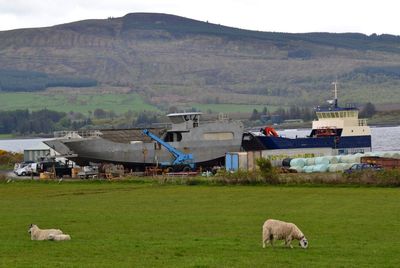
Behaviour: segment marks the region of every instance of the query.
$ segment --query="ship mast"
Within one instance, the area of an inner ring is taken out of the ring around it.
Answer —
[[[336,81],[331,83],[334,85],[334,107],[337,108],[338,106],[337,90],[337,86],[338,82]]]

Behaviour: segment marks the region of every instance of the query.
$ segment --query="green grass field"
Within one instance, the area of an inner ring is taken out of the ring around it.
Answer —
[[[257,105],[231,104],[192,104],[192,107],[194,107],[198,110],[203,111],[201,112],[206,112],[210,110],[215,113],[222,112],[227,113],[244,112],[249,113],[253,112],[254,109],[258,109],[256,110],[261,113],[263,110],[263,108],[267,106],[270,112],[277,110],[278,106],[264,105]]]
[[[400,213],[399,190],[393,188],[313,187],[223,186],[189,186],[96,182],[60,183],[16,182],[7,184],[3,182],[0,186],[1,205],[0,210],[0,267],[7,267],[181,267],[397,267],[400,262]],[[306,235],[311,245],[305,251],[294,242],[294,249],[284,248],[281,242],[274,247],[263,249],[261,245],[261,227],[266,218],[275,218],[295,222]],[[72,240],[64,242],[31,241],[27,231],[30,223],[35,223],[44,228],[59,227],[72,236]]]
[[[63,112],[68,112],[72,111],[76,112],[80,112],[84,114],[88,114],[88,111],[93,111],[100,108],[107,111],[112,110],[117,113],[127,112],[129,110],[141,112],[145,110],[150,111],[157,111],[157,108],[151,105],[145,103],[143,99],[139,95],[134,93],[124,94],[102,94],[98,93],[78,94],[65,94],[59,93],[55,94],[47,93],[32,93],[23,92],[19,93],[0,93],[0,110],[12,110],[21,109],[38,110],[46,108],[52,110]]]
[[[48,92],[22,92],[18,93],[0,93],[0,109],[5,111],[10,110],[23,109],[38,110],[46,108],[50,110],[65,112],[73,111],[85,114],[96,109],[100,108],[107,111],[111,110],[119,114],[130,110],[140,112],[145,110],[150,111],[159,111],[156,107],[146,103],[141,96],[135,93],[121,93],[115,94],[90,92],[85,94],[83,93],[76,94],[70,93],[58,93],[56,94]],[[209,109],[213,112],[223,112],[227,113],[236,112],[251,112],[256,108],[260,113],[263,109],[265,105],[216,104],[204,104],[192,103],[189,105],[206,113]],[[268,105],[269,111],[275,111],[277,107]]]
[[[14,138],[14,135],[12,134],[0,134],[0,139],[10,139]]]

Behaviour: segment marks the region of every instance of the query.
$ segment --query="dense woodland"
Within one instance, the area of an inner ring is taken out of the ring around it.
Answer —
[[[41,72],[28,71],[14,70],[0,70],[0,91],[18,92],[23,91],[27,92],[43,90],[49,87],[91,87],[97,85],[97,81],[93,79],[86,78],[72,77],[56,75],[51,75]]]
[[[33,134],[49,134],[57,130],[78,129],[91,123],[90,120],[78,120],[74,121],[68,118],[67,113],[56,112],[45,109],[43,110],[35,111],[31,112],[27,110],[5,111],[0,111],[0,134],[9,133],[13,133],[22,135]]]

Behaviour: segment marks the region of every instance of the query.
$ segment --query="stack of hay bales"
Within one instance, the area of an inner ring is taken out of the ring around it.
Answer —
[[[324,172],[342,172],[347,169],[348,169],[353,165],[357,163],[361,163],[361,157],[366,156],[373,156],[386,157],[400,159],[400,152],[396,151],[388,151],[386,152],[376,152],[374,153],[370,152],[362,154],[363,153],[359,153],[348,155],[325,156],[310,158],[295,158],[290,161],[290,169],[295,170],[300,173],[301,172],[307,173]]]

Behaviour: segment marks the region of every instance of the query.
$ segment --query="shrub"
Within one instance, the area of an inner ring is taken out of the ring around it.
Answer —
[[[210,180],[215,183],[217,184],[230,185],[252,185],[265,183],[259,171],[248,171],[241,169],[237,170],[239,171],[233,172],[229,172],[225,170],[219,170],[215,177],[211,177]]]
[[[24,161],[23,160],[23,154],[19,153],[9,152],[2,150],[0,150],[0,165],[3,166],[7,166],[11,167],[12,166],[16,163]]]
[[[264,182],[272,184],[278,184],[279,182],[279,178],[277,172],[273,166],[272,165],[269,159],[262,157],[257,159],[256,158],[256,163],[260,170],[261,175],[264,180]]]

